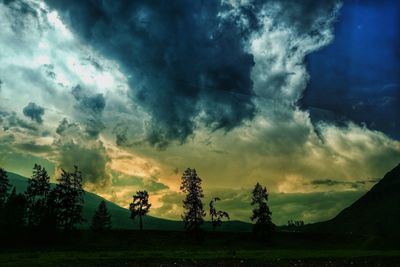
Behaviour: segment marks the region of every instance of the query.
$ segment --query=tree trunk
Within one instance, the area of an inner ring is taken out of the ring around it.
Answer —
[[[144,230],[143,229],[142,215],[139,215],[139,220],[140,226],[139,224],[140,228],[140,231]]]

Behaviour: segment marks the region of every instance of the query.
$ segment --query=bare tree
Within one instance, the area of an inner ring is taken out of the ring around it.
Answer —
[[[225,218],[229,220],[229,214],[225,211],[219,210],[217,211],[215,207],[215,203],[221,199],[218,197],[216,197],[212,199],[209,204],[211,220],[213,229],[214,230],[219,226],[221,226],[223,218]]]

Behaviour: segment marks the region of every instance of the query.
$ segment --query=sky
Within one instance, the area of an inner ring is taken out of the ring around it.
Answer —
[[[70,170],[76,164],[84,174],[84,188],[126,208],[132,200],[132,195],[138,190],[148,190],[152,204],[151,215],[171,219],[180,219],[183,196],[179,189],[182,172],[188,167],[196,169],[203,182],[205,208],[212,197],[221,197],[217,207],[228,211],[232,219],[248,221],[251,214],[250,193],[257,181],[268,188],[273,220],[276,224],[284,224],[289,220],[303,220],[308,223],[329,219],[370,189],[384,174],[400,162],[400,41],[399,37],[400,5],[395,1],[334,1],[290,0],[150,1],[106,0],[100,1],[42,0],[1,0],[0,8],[0,165],[9,171],[30,177],[34,162],[46,166],[54,182],[62,169]]]

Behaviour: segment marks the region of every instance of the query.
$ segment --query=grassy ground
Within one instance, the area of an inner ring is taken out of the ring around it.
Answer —
[[[0,266],[5,267],[25,266],[29,267],[44,266],[94,266],[98,267],[119,266],[258,266],[284,267],[293,266],[299,267],[314,266],[381,266],[400,266],[400,248],[396,245],[396,241],[382,243],[382,239],[375,239],[370,237],[314,235],[287,233],[279,233],[269,242],[264,242],[251,234],[237,233],[203,233],[200,239],[181,232],[147,232],[123,231],[99,234],[82,231],[54,237],[50,240],[40,239],[40,235],[36,237],[36,241],[32,243],[32,237],[25,235],[31,242],[12,242],[0,249]]]
[[[0,265],[6,267],[25,266],[106,266],[215,266],[312,266],[400,266],[399,251],[389,251],[365,250],[361,251],[355,250],[311,250],[272,250],[240,250],[236,251],[216,250],[206,250],[190,251],[182,250],[144,251],[61,251],[24,251],[0,254]]]

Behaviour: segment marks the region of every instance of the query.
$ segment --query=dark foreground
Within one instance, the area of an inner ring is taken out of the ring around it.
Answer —
[[[13,266],[86,266],[106,267],[133,266],[259,266],[284,267],[294,266],[298,267],[313,266],[352,266],[393,267],[400,266],[400,247],[396,238],[385,238],[292,233],[277,233],[272,240],[266,242],[249,233],[204,233],[200,236],[191,236],[183,232],[157,232],[115,231],[107,233],[94,233],[86,231],[65,234],[55,233],[48,235],[37,233],[19,233],[16,240],[15,235],[3,236],[0,252],[0,266],[4,267]]]

